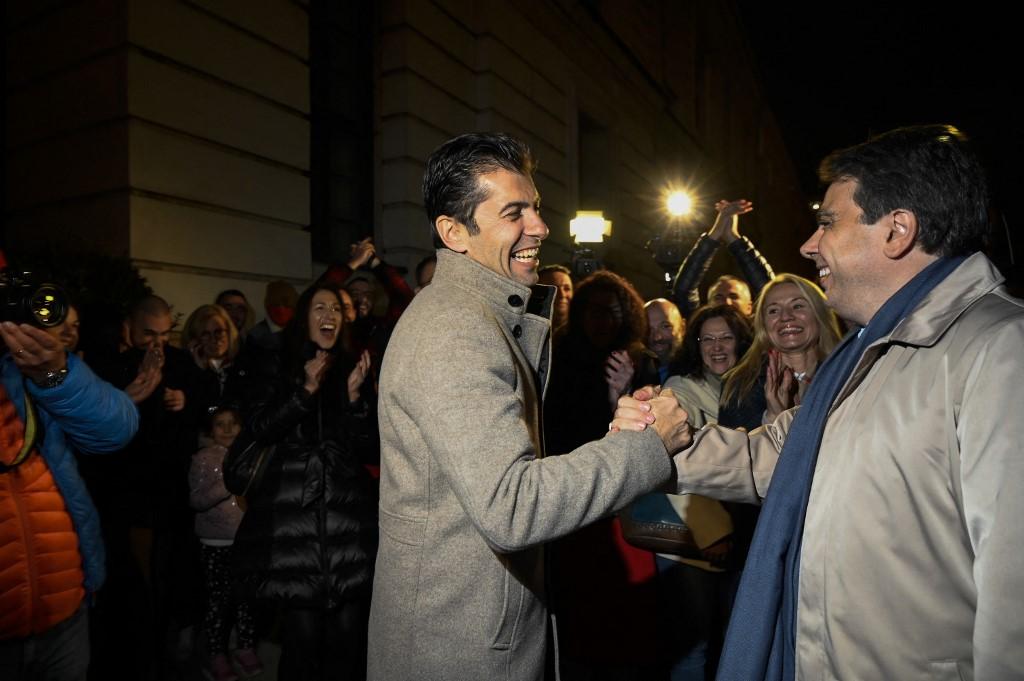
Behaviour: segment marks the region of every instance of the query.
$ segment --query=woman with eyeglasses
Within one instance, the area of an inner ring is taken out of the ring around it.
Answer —
[[[361,679],[361,651],[365,649],[366,610],[372,574],[376,526],[373,481],[364,465],[376,452],[376,413],[360,393],[371,366],[368,352],[350,358],[344,346],[344,310],[337,286],[319,282],[300,294],[293,318],[285,329],[280,361],[272,373],[253,381],[245,427],[225,460],[225,481],[229,491],[246,494],[247,509],[234,540],[237,583],[243,594],[280,605],[281,655],[276,678],[284,680]],[[251,484],[235,465],[245,452],[263,451],[270,457],[261,480]]]
[[[248,370],[237,361],[240,348],[239,334],[226,310],[218,305],[206,304],[200,306],[188,317],[182,332],[182,345],[190,352],[199,371],[194,388],[187,397],[195,402],[190,407],[198,419],[202,420],[220,405],[229,404],[240,405],[245,400],[250,378]],[[203,447],[210,442],[202,442]]]
[[[703,681],[704,677],[713,678],[725,625],[722,605],[726,600],[727,583],[722,565],[728,554],[732,539],[732,520],[726,508],[718,501],[694,495],[667,495],[672,506],[690,529],[704,560],[666,554],[657,555],[658,582],[661,599],[661,614],[671,681]],[[751,344],[752,332],[748,319],[735,308],[727,305],[708,305],[698,309],[690,317],[680,353],[672,364],[664,388],[671,388],[680,404],[687,411],[692,427],[699,428],[717,422],[723,375],[734,366]]]

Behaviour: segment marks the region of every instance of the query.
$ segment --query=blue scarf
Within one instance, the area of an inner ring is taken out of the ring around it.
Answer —
[[[795,678],[795,641],[800,549],[806,511],[819,449],[829,410],[867,348],[874,342],[890,333],[922,300],[929,292],[959,266],[963,258],[935,260],[886,301],[861,332],[851,332],[820,367],[787,434],[755,532],[729,625],[717,677],[718,681],[789,681]]]

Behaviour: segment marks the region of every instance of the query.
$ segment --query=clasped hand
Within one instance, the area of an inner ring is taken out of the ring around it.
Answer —
[[[610,427],[611,431],[643,431],[649,426],[653,428],[662,440],[670,455],[687,447],[692,441],[692,428],[688,421],[688,414],[679,404],[671,389],[662,389],[656,386],[647,386],[620,398]]]

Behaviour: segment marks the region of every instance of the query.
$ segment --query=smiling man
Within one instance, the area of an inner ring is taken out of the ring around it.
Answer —
[[[696,434],[693,445],[676,457],[680,491],[745,502],[765,500],[733,614],[718,679],[1024,679],[1024,569],[1019,550],[1024,543],[1024,421],[1018,416],[1024,397],[1024,303],[1007,295],[1002,276],[978,249],[988,228],[987,191],[981,168],[958,130],[938,125],[898,129],[825,158],[819,174],[829,185],[816,230],[800,251],[815,262],[830,304],[840,316],[861,327],[838,346],[817,372],[799,410],[784,411],[772,424],[748,434],[711,426]]]
[[[550,314],[554,288],[535,285],[541,245],[549,232],[540,214],[540,198],[532,179],[533,161],[526,144],[502,134],[467,134],[444,143],[429,159],[424,180],[424,199],[438,257],[433,283],[421,291],[399,321],[386,354],[380,380],[381,471],[380,540],[370,621],[368,677],[380,681],[472,679],[538,680],[544,677],[548,630],[543,543],[566,534],[617,509],[668,479],[672,467],[667,453],[685,433],[685,418],[675,399],[660,398],[659,430],[642,433],[612,433],[567,455],[543,459],[540,414],[549,368]]]

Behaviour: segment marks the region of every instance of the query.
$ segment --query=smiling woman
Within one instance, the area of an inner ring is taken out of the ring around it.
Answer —
[[[754,312],[754,339],[750,349],[733,369],[724,376],[720,424],[753,429],[774,418],[779,412],[798,403],[819,364],[838,343],[841,333],[836,315],[826,306],[826,298],[818,286],[804,278],[791,274],[780,274],[767,284],[758,297]]]
[[[375,410],[359,393],[371,364],[365,350],[357,360],[345,353],[345,325],[339,289],[331,283],[319,283],[302,292],[287,328],[280,363],[271,363],[250,391],[245,429],[229,455],[225,480],[235,493],[247,490],[248,509],[236,536],[236,560],[240,589],[249,596],[278,601],[284,605],[279,678],[354,678],[366,619],[360,613],[370,581],[374,526],[371,478],[363,464],[373,463],[377,450]],[[244,446],[254,443],[273,452],[257,489],[249,489],[248,480],[234,477],[234,462],[243,458]]]

